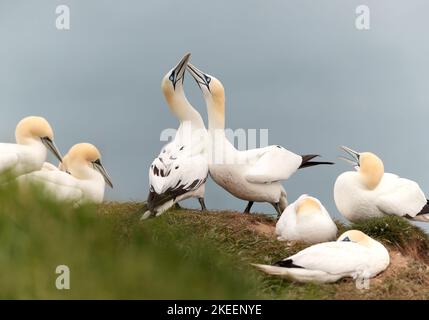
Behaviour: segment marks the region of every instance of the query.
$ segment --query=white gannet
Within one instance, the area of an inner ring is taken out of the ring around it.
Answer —
[[[244,151],[239,151],[227,139],[225,133],[225,94],[223,85],[218,79],[199,70],[188,62],[188,70],[196,81],[203,93],[208,112],[209,124],[209,169],[210,175],[216,183],[236,197],[249,202],[244,212],[249,213],[254,202],[267,202],[273,205],[280,216],[287,206],[287,195],[280,181],[288,178],[299,169],[321,164],[333,164],[329,162],[310,161],[319,155],[297,155],[278,145]]]
[[[54,142],[54,136],[52,128],[44,118],[32,116],[23,119],[19,122],[15,130],[16,144],[8,143],[0,143],[0,173],[11,172],[12,175],[17,176],[39,170],[41,169],[46,159],[48,148],[61,163],[62,157]]]
[[[274,266],[267,265],[253,264],[259,269],[269,274],[284,277],[298,282],[329,283],[335,282],[344,277],[351,277],[354,279],[368,279],[374,277],[386,269],[390,262],[389,254],[386,248],[380,243],[358,230],[350,230],[341,235],[336,241],[320,243],[309,247],[292,256],[278,262]]]
[[[101,156],[99,151],[94,145],[87,143],[81,143],[73,146],[69,151],[64,158],[60,168],[56,168],[52,165],[45,164],[42,169],[16,178],[20,184],[35,183],[42,185],[45,190],[59,200],[64,201],[69,201],[80,204],[84,202],[101,203],[104,198],[105,184],[113,187],[111,179],[105,169],[101,162]]]
[[[150,189],[147,201],[147,211],[143,214],[142,220],[154,215],[158,216],[180,201],[193,197],[197,198],[201,206],[201,210],[206,210],[204,199],[205,189],[205,184],[208,174],[207,146],[207,132],[202,117],[192,106],[186,98],[183,85],[186,67],[191,54],[186,54],[178,64],[164,76],[161,86],[168,105],[180,124],[173,141],[164,147],[157,158],[152,163],[149,170],[149,177]]]
[[[334,187],[334,197],[336,205],[341,214],[349,220],[354,221],[387,215],[393,215],[400,216],[419,221],[429,222],[429,206],[427,198],[416,182],[402,178],[394,174],[384,172],[384,166],[382,160],[374,154],[369,152],[364,152],[360,153],[346,147],[341,148],[353,158],[351,159],[340,157],[354,165],[356,170],[343,173],[337,178]]]
[[[301,241],[312,244],[335,240],[337,235],[337,227],[325,208],[318,199],[307,195],[301,195],[296,201],[288,206],[281,216],[276,225],[276,233],[279,241]]]

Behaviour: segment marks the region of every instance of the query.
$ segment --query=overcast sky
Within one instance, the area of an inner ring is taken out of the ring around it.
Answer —
[[[428,194],[429,188],[427,128],[429,124],[429,44],[427,40],[429,1],[400,1],[386,0],[366,1],[371,11],[370,30],[360,31],[355,28],[356,8],[362,1],[327,0],[320,3],[308,0],[248,0],[244,1],[158,0],[27,1],[0,0],[0,142],[13,141],[15,124],[26,115],[40,115],[48,118],[55,131],[57,144],[64,153],[75,143],[85,141],[94,143],[101,149],[105,165],[112,176],[116,189],[107,192],[109,200],[145,200],[148,190],[147,168],[162,146],[159,137],[163,129],[177,127],[177,121],[168,110],[160,89],[161,78],[187,51],[192,53],[191,62],[221,80],[226,88],[227,102],[227,128],[269,129],[269,143],[281,145],[297,153],[321,153],[326,160],[335,160],[339,153],[338,146],[344,144],[360,151],[374,151],[384,160],[386,170],[417,181]],[[338,216],[333,199],[333,185],[337,176],[351,167],[345,162],[332,167],[319,167],[302,170],[285,183],[291,203],[303,192],[318,197],[334,216]],[[205,201],[209,208],[245,209],[245,203],[230,196],[210,181]],[[58,31],[55,26],[55,7],[61,4],[68,5],[71,11],[71,31]],[[185,85],[188,97],[206,119],[206,111],[200,92],[188,75]],[[270,205],[257,205],[254,210],[275,213]],[[187,201],[188,206],[197,206],[196,201]]]

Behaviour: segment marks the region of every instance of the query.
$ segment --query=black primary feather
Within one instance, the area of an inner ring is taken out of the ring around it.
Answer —
[[[304,268],[300,266],[294,264],[292,259],[285,259],[287,260],[282,260],[275,263],[274,266],[277,266],[287,268]]]

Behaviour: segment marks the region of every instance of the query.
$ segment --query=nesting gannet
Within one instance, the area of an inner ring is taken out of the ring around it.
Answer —
[[[276,233],[279,241],[301,241],[309,243],[318,243],[335,240],[337,233],[337,227],[325,208],[318,199],[307,195],[301,195],[296,201],[288,206],[281,216],[276,225]]]
[[[346,147],[341,148],[350,155],[353,159],[341,158],[354,165],[356,170],[343,173],[337,178],[334,188],[334,197],[336,205],[341,214],[349,220],[354,221],[387,215],[393,215],[400,216],[419,221],[429,222],[429,206],[427,198],[416,182],[407,179],[401,178],[394,174],[384,172],[384,166],[382,160],[374,154],[369,152],[364,152],[360,153]]]
[[[326,283],[333,282],[345,277],[351,277],[355,279],[368,279],[373,277],[385,270],[388,266],[390,262],[389,254],[386,248],[380,243],[360,231],[354,230],[346,232],[339,237],[337,241],[320,243],[309,247],[292,256],[278,262],[274,266],[257,264],[253,265],[266,273],[283,277],[300,282]]]
[[[59,161],[62,161],[62,157],[54,142],[54,136],[52,128],[44,118],[31,116],[25,118],[19,122],[15,130],[16,144],[6,143],[0,143],[0,174],[9,171],[16,176],[39,170],[43,165],[47,155],[47,149],[53,153]]]
[[[201,210],[207,210],[204,202],[205,184],[208,174],[207,147],[207,131],[200,115],[192,106],[186,98],[183,85],[186,67],[191,54],[186,54],[178,64],[164,76],[161,86],[168,105],[180,124],[173,141],[164,147],[151,165],[149,171],[150,190],[147,202],[147,211],[143,214],[142,220],[154,215],[158,216],[178,202],[193,197],[197,198],[201,206]]]
[[[54,196],[58,200],[75,202],[79,204],[84,202],[101,203],[104,198],[105,184],[113,187],[111,180],[109,176],[101,162],[101,156],[99,151],[94,145],[87,143],[81,143],[73,146],[66,155],[60,168],[56,168],[52,165],[46,165],[40,170],[18,177],[18,181],[21,185],[25,183],[36,183],[41,184],[48,193]]]
[[[272,204],[279,215],[283,212],[287,205],[286,192],[279,181],[288,179],[297,169],[323,164],[333,164],[329,162],[322,162],[310,161],[318,155],[297,155],[278,145],[244,151],[239,151],[227,139],[225,133],[225,98],[224,87],[218,79],[199,70],[188,62],[188,70],[194,78],[202,91],[207,106],[209,121],[209,167],[210,175],[216,183],[236,197],[249,202],[244,212],[249,213],[254,202],[267,202]]]

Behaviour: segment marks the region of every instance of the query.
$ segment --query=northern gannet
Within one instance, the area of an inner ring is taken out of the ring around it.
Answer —
[[[253,264],[259,269],[268,274],[284,277],[298,282],[327,283],[335,282],[344,277],[350,277],[354,279],[368,279],[374,277],[386,269],[390,262],[389,254],[386,248],[380,243],[358,230],[350,230],[341,235],[336,241],[320,243],[309,247],[292,256],[278,262],[274,266],[267,265]]]
[[[225,94],[223,85],[218,79],[199,70],[188,62],[188,70],[196,81],[203,93],[208,112],[209,124],[209,169],[210,175],[216,183],[236,197],[249,202],[244,212],[249,213],[254,202],[267,202],[273,205],[280,216],[287,206],[287,197],[286,192],[279,181],[288,179],[297,169],[323,164],[333,164],[329,162],[322,162],[310,161],[318,155],[298,155],[278,145],[244,151],[239,151],[227,139],[225,133]]]
[[[165,146],[150,166],[149,173],[150,192],[147,201],[147,211],[143,214],[142,220],[154,215],[158,216],[180,201],[193,197],[197,198],[201,206],[201,210],[206,210],[204,199],[205,189],[205,184],[208,174],[207,145],[207,132],[202,117],[192,106],[186,98],[183,85],[186,69],[190,54],[186,54],[178,64],[164,76],[161,86],[168,105],[180,124],[173,141]]]
[[[360,153],[346,147],[341,148],[350,155],[352,159],[341,157],[345,160],[355,166],[356,171],[349,171],[341,174],[337,179],[334,186],[334,197],[336,205],[341,214],[349,220],[354,221],[387,215],[394,215],[420,221],[429,222],[429,206],[427,198],[416,182],[402,178],[394,174],[384,172],[384,166],[382,160],[377,156],[370,152],[364,152]]]
[[[47,192],[58,200],[63,201],[68,201],[80,204],[85,202],[100,203],[104,200],[105,183],[113,188],[113,185],[109,176],[101,162],[101,156],[99,151],[94,145],[87,143],[81,143],[73,146],[65,156],[62,163],[58,169],[51,165],[45,164],[41,170],[17,177],[17,181],[21,186],[30,183],[40,184]]]
[[[44,118],[32,116],[23,119],[19,122],[15,130],[16,144],[8,143],[0,143],[0,174],[10,171],[12,175],[17,176],[35,171],[40,170],[46,160],[47,154],[47,149],[51,151],[61,163],[62,157],[54,142],[54,134],[52,128]]]
[[[279,241],[301,241],[312,244],[335,240],[337,235],[337,227],[325,208],[318,199],[307,195],[301,195],[294,203],[290,204],[282,214],[276,225],[276,233]]]

